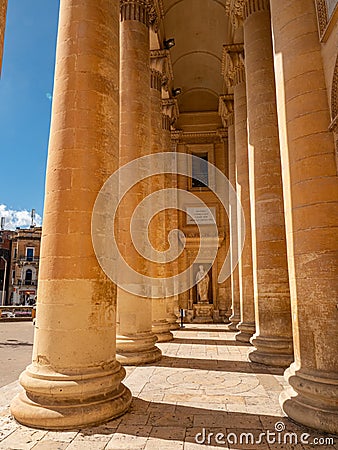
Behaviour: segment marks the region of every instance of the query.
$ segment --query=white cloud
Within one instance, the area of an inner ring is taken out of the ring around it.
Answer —
[[[17,227],[25,228],[30,227],[31,223],[31,211],[25,210],[16,210],[8,209],[6,205],[0,203],[0,217],[5,217],[5,223],[4,228],[8,230],[13,230]],[[36,213],[35,218],[35,224],[40,227],[42,223],[42,217]]]

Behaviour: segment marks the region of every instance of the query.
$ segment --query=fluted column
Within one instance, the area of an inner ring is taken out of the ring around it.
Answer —
[[[161,97],[162,81],[163,73],[153,67],[151,70],[151,149],[152,153],[157,153],[162,151],[162,101]],[[167,319],[167,302],[165,296],[165,292],[156,292],[152,301],[152,331],[157,336],[158,342],[167,342],[172,340],[173,336],[170,330],[170,325]],[[166,247],[165,213],[163,210],[153,218],[151,225],[150,236],[152,245],[154,245],[158,251],[164,251]],[[165,176],[163,175],[153,176],[151,180],[151,186],[150,191],[154,192],[165,188]],[[165,263],[151,264],[152,275],[156,278],[159,277],[164,278],[167,276]],[[162,66],[158,61],[159,58],[152,58],[152,65],[156,67],[157,65]],[[165,205],[157,205],[160,207]]]
[[[338,340],[337,317],[337,243],[337,200],[338,188],[333,135],[328,130],[330,119],[314,2],[310,0],[271,0],[271,11],[274,41],[274,55],[283,175],[291,299],[292,309],[295,361],[285,374],[290,386],[280,397],[285,413],[294,420],[307,426],[331,433],[338,433],[338,361],[337,354]]]
[[[92,246],[91,231],[91,219],[94,202],[104,182],[118,168],[118,143],[119,121],[118,105],[119,89],[119,9],[114,0],[61,0],[51,127],[47,171],[43,232],[40,261],[37,315],[32,363],[19,378],[24,390],[12,402],[12,413],[18,421],[32,427],[52,429],[66,429],[98,423],[122,414],[131,402],[131,392],[121,384],[126,372],[115,359],[116,286],[105,276],[98,263]]]
[[[239,263],[239,277],[240,295],[241,321],[237,327],[239,332],[236,336],[236,340],[244,342],[249,342],[255,331],[255,317],[254,306],[253,283],[252,250],[250,219],[251,215],[249,181],[248,154],[247,125],[247,106],[245,72],[243,58],[243,45],[235,44],[224,46],[223,56],[224,60],[224,73],[225,79],[229,86],[233,86],[234,98],[234,116],[235,138],[236,172],[237,176],[236,183],[236,191],[242,205],[245,219],[245,230],[238,228],[239,235],[245,234],[245,239],[241,257]],[[241,242],[240,235],[237,242]]]
[[[151,141],[150,68],[149,45],[149,25],[150,3],[142,0],[121,0],[121,23],[120,27],[121,57],[121,86],[120,105],[121,120],[120,137],[120,166],[133,160],[150,153]],[[152,299],[148,297],[142,297],[118,288],[117,297],[117,359],[125,365],[141,364],[158,360],[161,356],[161,352],[155,345],[157,338],[152,332]],[[121,253],[129,265],[146,274],[147,270],[144,259],[139,255],[131,240],[130,231],[130,220],[141,199],[147,195],[149,191],[147,183],[142,183],[129,190],[127,200],[120,209],[119,218]],[[135,174],[135,179],[143,179],[142,167],[139,167],[139,172]],[[147,295],[146,286],[138,286]]]
[[[251,341],[255,349],[249,356],[251,361],[264,364],[282,367],[288,367],[293,360],[293,353],[290,298],[287,263],[280,152],[277,116],[269,0],[245,0],[244,5],[244,32],[248,114],[249,170],[251,201],[251,218],[253,250],[253,266],[256,332]]]
[[[234,118],[234,97],[232,93],[231,95],[226,95],[221,98],[222,115],[227,124],[228,132],[228,152],[229,180],[235,190],[236,188],[236,157]],[[231,275],[231,307],[232,313],[228,320],[230,320],[229,329],[233,331],[237,331],[237,326],[240,322],[240,300],[239,277],[239,268],[238,263]],[[238,233],[231,233],[230,238],[230,252],[232,261],[237,260],[238,250]],[[236,203],[231,206],[229,221],[230,219],[231,225],[230,230],[237,230],[238,226]]]

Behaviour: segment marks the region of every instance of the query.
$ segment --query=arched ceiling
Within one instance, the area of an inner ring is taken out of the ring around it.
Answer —
[[[175,37],[176,45],[170,50],[174,74],[174,86],[182,88],[182,93],[178,98],[180,112],[217,111],[219,95],[223,93],[223,79],[221,73],[222,47],[224,43],[229,42],[230,34],[230,21],[225,12],[225,0],[164,0],[165,17],[164,22],[165,38]]]

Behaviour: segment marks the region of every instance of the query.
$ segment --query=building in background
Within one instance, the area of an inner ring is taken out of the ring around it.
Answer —
[[[0,305],[7,304],[8,293],[8,289],[10,278],[10,262],[11,248],[12,238],[15,233],[14,231],[4,229],[4,222],[3,217],[1,221],[0,238]]]
[[[10,264],[10,275],[9,285],[8,304],[13,305],[30,305],[34,304],[37,291],[37,285],[39,265],[40,249],[42,227],[31,226],[29,229],[17,229],[12,237]]]

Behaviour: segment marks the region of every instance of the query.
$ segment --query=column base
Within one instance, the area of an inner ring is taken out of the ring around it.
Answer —
[[[240,316],[237,316],[233,314],[229,318],[230,321],[229,328],[230,331],[238,331],[238,326],[240,322]]]
[[[240,322],[237,328],[240,332],[235,335],[235,339],[240,342],[249,343],[250,345],[250,340],[253,335],[255,332],[255,323],[251,322]]]
[[[161,350],[154,345],[158,338],[151,332],[147,332],[145,333],[141,333],[130,335],[117,335],[116,348],[116,359],[123,365],[138,365],[156,362],[162,357]]]
[[[169,330],[171,330],[171,331],[179,329],[179,323],[176,321],[178,320],[177,316],[173,313],[168,315],[167,316],[167,321],[169,324]]]
[[[272,337],[257,336],[256,334],[250,339],[250,343],[256,348],[248,355],[251,362],[277,367],[286,368],[290,366],[294,359],[293,350],[293,343],[292,339]]]
[[[311,374],[302,372],[301,370],[297,370],[294,362],[286,371],[284,375],[290,386],[283,391],[280,396],[280,403],[283,410],[292,420],[308,427],[328,433],[334,434],[338,434],[338,378],[325,377],[319,371]]]
[[[11,412],[17,421],[24,425],[35,428],[53,430],[67,430],[82,427],[97,425],[117,417],[125,413],[129,407],[132,397],[131,392],[121,382],[125,375],[125,370],[115,361],[109,369],[96,368],[85,372],[69,373],[64,372],[60,373],[55,373],[50,366],[31,365],[20,375],[20,382],[25,390],[16,396],[11,403]]]
[[[157,338],[157,342],[168,342],[173,340],[173,335],[170,331],[170,326],[167,320],[162,320],[164,321],[154,321],[152,324],[152,331],[155,335]]]

